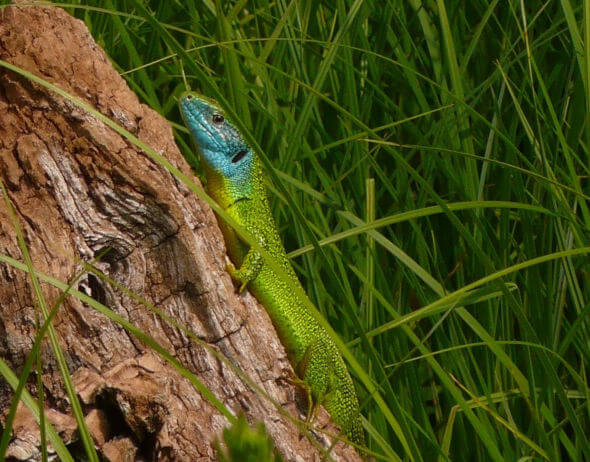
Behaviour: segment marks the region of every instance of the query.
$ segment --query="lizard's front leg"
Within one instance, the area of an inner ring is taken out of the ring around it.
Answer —
[[[239,283],[239,292],[241,293],[246,287],[248,283],[256,279],[262,268],[263,264],[262,256],[256,251],[250,248],[243,261],[239,269],[236,269],[231,263],[226,266],[226,269],[230,275],[233,281]]]

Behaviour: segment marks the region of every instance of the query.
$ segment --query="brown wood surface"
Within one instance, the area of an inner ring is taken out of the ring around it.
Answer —
[[[213,213],[182,184],[125,139],[71,103],[17,75],[2,69],[0,73],[0,176],[15,207],[36,269],[66,282],[105,247],[112,249],[97,266],[107,275],[167,313],[228,358],[294,417],[301,417],[299,392],[283,380],[292,371],[265,310],[248,293],[238,296],[225,270],[226,250]],[[54,324],[96,445],[106,460],[215,460],[212,442],[228,421],[161,357],[118,325],[71,296],[59,309]],[[139,101],[92,38],[83,23],[57,8],[20,6],[0,10],[0,58],[29,71],[83,99],[154,148],[187,174],[191,172],[177,148],[168,122]],[[320,460],[320,452],[265,398],[253,390],[212,354],[128,296],[97,277],[85,275],[74,287],[90,294],[155,339],[192,372],[234,413],[245,412],[251,422],[262,421],[286,460]],[[0,356],[19,374],[33,342],[38,309],[27,274],[0,263]],[[77,444],[76,426],[51,347],[47,341],[43,346],[43,378],[47,415],[66,443]],[[18,412],[9,453],[14,460],[39,460],[39,430],[31,414],[22,406]],[[0,201],[0,253],[22,260],[15,233],[4,201]],[[0,377],[0,420],[5,418],[13,391]],[[340,444],[330,453],[335,460],[359,460],[353,449]],[[57,290],[43,283],[42,288],[50,306],[60,294]],[[335,433],[323,411],[316,424]],[[34,373],[27,388],[36,394]]]

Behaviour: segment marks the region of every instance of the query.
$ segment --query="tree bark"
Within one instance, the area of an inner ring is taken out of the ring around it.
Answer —
[[[212,210],[170,174],[106,125],[61,97],[3,68],[0,72],[0,176],[15,207],[36,270],[66,282],[81,268],[80,261],[90,261],[107,247],[112,248],[97,265],[108,276],[165,312],[229,359],[295,418],[302,418],[301,393],[283,379],[293,372],[264,308],[249,294],[238,295],[224,269],[228,257]],[[106,460],[216,460],[212,442],[229,422],[193,386],[153,350],[89,306],[70,295],[63,304],[53,322],[96,446]],[[91,37],[84,24],[59,8],[14,6],[0,10],[0,58],[29,71],[81,98],[151,146],[186,174],[191,172],[175,144],[169,123],[138,100]],[[147,333],[201,380],[234,413],[245,412],[250,422],[262,421],[286,460],[319,460],[322,454],[283,414],[208,351],[129,296],[101,279],[87,273],[75,285]],[[0,355],[18,375],[35,339],[37,308],[29,276],[7,264],[0,264]],[[51,346],[44,342],[42,350],[46,414],[67,444],[76,449],[76,425]],[[40,431],[28,409],[19,406],[8,456],[16,460],[40,460]],[[0,200],[0,253],[22,259],[6,203]],[[13,391],[0,377],[0,419],[5,419]],[[351,448],[339,443],[330,453],[335,460],[360,460]],[[50,307],[61,293],[46,283],[41,286]],[[315,426],[337,433],[323,410]],[[27,389],[36,394],[33,373]],[[317,435],[322,445],[329,447],[327,437]]]

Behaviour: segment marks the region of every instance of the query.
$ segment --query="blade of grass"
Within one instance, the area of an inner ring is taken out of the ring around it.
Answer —
[[[553,260],[587,254],[590,253],[590,247],[581,247],[549,254],[534,258],[505,268],[464,286],[459,289],[440,298],[436,301],[424,307],[414,311],[397,320],[392,321],[364,334],[368,337],[379,335],[400,325],[440,312],[442,307],[454,302],[462,297],[470,291],[486,284],[492,282],[512,273]]]
[[[47,436],[60,459],[65,462],[74,462],[73,458],[51,423],[47,422],[46,425]],[[13,389],[16,390],[19,381],[17,377],[7,364],[0,358],[0,374]],[[31,412],[38,423],[40,422],[40,411],[34,398],[29,394],[27,390],[23,390],[21,396],[22,401]]]
[[[74,388],[66,361],[58,341],[57,334],[53,326],[49,324],[48,332],[50,341],[64,382],[64,387],[68,395],[72,409],[74,415],[78,426],[78,430],[87,456],[90,462],[98,462],[98,456],[91,436],[86,425],[83,412]],[[43,293],[39,283],[33,270],[33,264],[17,217],[11,201],[5,188],[4,183],[0,180],[0,189],[3,195],[18,241],[21,251],[26,263],[27,268],[29,268],[31,281],[38,306],[41,311],[44,320],[48,318],[49,314]]]
[[[431,206],[377,219],[370,223],[365,223],[358,218],[343,212],[343,216],[348,217],[354,224],[361,223],[354,227],[323,239],[319,241],[319,245],[323,246],[330,245],[345,239],[372,231],[382,227],[445,212],[441,206]],[[526,210],[550,215],[554,215],[553,212],[538,206],[504,201],[469,201],[467,202],[450,203],[446,206],[453,211],[490,208],[498,209],[507,208]],[[313,250],[314,250],[314,245],[308,245],[288,253],[289,258],[294,258]]]
[[[35,358],[40,356],[40,350],[42,342],[53,319],[70,291],[74,285],[85,273],[87,269],[83,269],[72,277],[65,290],[62,291],[44,322],[39,328],[29,354],[25,362],[14,394],[12,400],[10,408],[4,423],[4,429],[0,441],[0,460],[4,460],[6,451],[10,441],[10,437],[19,401],[21,400],[21,395],[27,382]],[[104,251],[97,255],[94,260],[99,261],[107,251]],[[42,417],[43,410],[40,407],[40,417]],[[41,387],[42,383],[37,386]]]
[[[176,359],[151,337],[140,330],[124,318],[82,292],[71,288],[68,293],[74,296],[108,318],[122,327],[149,347],[156,352],[167,362],[190,382],[203,396],[208,401],[225,417],[227,418],[230,424],[234,422],[236,418],[232,412],[193,374],[181,365]],[[65,283],[35,270],[20,262],[5,255],[0,255],[0,261],[4,262],[20,270],[34,273],[36,278],[48,283],[63,291],[67,291],[68,285]],[[51,325],[49,325],[49,333],[51,330]]]

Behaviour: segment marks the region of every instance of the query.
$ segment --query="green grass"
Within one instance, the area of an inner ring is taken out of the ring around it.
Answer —
[[[267,170],[273,210],[292,261],[312,301],[337,334],[357,382],[371,449],[387,460],[590,460],[590,393],[586,368],[590,365],[590,208],[590,1],[493,0],[363,1],[359,0],[248,2],[110,0],[106,2],[67,1],[70,13],[82,19],[139,97],[174,124],[179,147],[190,157],[190,140],[182,125],[175,98],[184,90],[183,72],[190,86],[220,100],[260,153]],[[175,364],[196,387],[202,387],[197,377]]]

